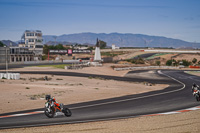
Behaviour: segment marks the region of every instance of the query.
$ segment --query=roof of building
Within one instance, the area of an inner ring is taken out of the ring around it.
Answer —
[[[41,34],[41,31],[39,30],[25,30],[25,32],[40,32]]]

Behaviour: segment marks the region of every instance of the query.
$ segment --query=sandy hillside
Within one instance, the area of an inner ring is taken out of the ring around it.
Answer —
[[[200,54],[181,54],[173,59],[177,60],[181,60],[184,59],[190,61],[192,61],[195,57],[199,62],[200,60]]]

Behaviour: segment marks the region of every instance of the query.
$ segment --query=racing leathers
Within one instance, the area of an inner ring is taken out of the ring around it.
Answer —
[[[193,84],[192,89],[192,90],[194,97],[196,93],[200,94],[199,86],[195,84]]]

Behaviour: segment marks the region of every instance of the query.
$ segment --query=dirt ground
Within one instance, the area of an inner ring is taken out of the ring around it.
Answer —
[[[195,58],[199,61],[200,58],[200,54],[181,54],[173,59],[177,60],[181,60],[184,59],[190,61],[191,61]]]
[[[50,94],[56,97],[57,101],[61,103],[68,104],[81,102],[102,99],[145,92],[150,91],[162,89],[166,88],[169,85],[156,84],[158,85],[149,86],[143,83],[132,83],[119,81],[109,80],[102,79],[97,77],[95,78],[83,78],[77,77],[63,76],[47,75],[50,79],[47,81],[42,80],[46,75],[35,75],[21,74],[21,80],[9,80],[1,79],[0,82],[1,88],[0,105],[4,104],[4,108],[0,108],[0,113],[12,112],[15,107],[15,111],[39,108],[43,107],[45,102],[44,97],[45,94]],[[187,133],[200,131],[200,119],[196,116],[200,116],[200,111],[199,110],[178,114],[169,115],[161,116],[150,116],[108,121],[96,122],[85,123],[79,124],[71,124],[51,126],[42,127],[24,128],[12,129],[0,130],[0,132],[23,133],[31,133],[33,132],[38,133],[57,132],[88,133],[120,133],[125,132],[130,133],[134,132],[138,133],[143,132],[150,133],[157,132],[155,133],[183,132]],[[94,67],[86,68],[78,70],[67,70],[51,68],[31,67],[14,69],[10,71],[21,71],[19,70],[28,71],[48,71],[70,71],[84,73],[88,73],[106,75],[120,76],[124,76],[128,71],[115,71],[110,68],[110,65],[105,65],[102,67]],[[146,73],[148,77],[153,73],[150,71]],[[90,97],[87,95],[90,94]]]

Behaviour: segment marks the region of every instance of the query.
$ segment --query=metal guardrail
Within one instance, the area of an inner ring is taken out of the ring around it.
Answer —
[[[171,50],[155,49],[147,49],[146,51],[146,49],[143,51],[148,52],[159,52],[172,53],[200,53],[200,50],[173,50],[175,49]]]
[[[57,60],[59,61],[54,60],[50,60],[48,61],[31,61],[17,62],[13,62],[8,64],[11,65],[16,65],[31,64],[46,64],[61,63],[80,63],[80,60]],[[5,65],[5,63],[0,63],[0,67],[2,65]]]
[[[164,66],[148,66],[144,67],[130,67],[118,68],[114,68],[115,71],[126,70],[130,70],[143,69],[150,69],[154,68],[161,69],[159,68],[168,69],[179,69],[180,67]]]

